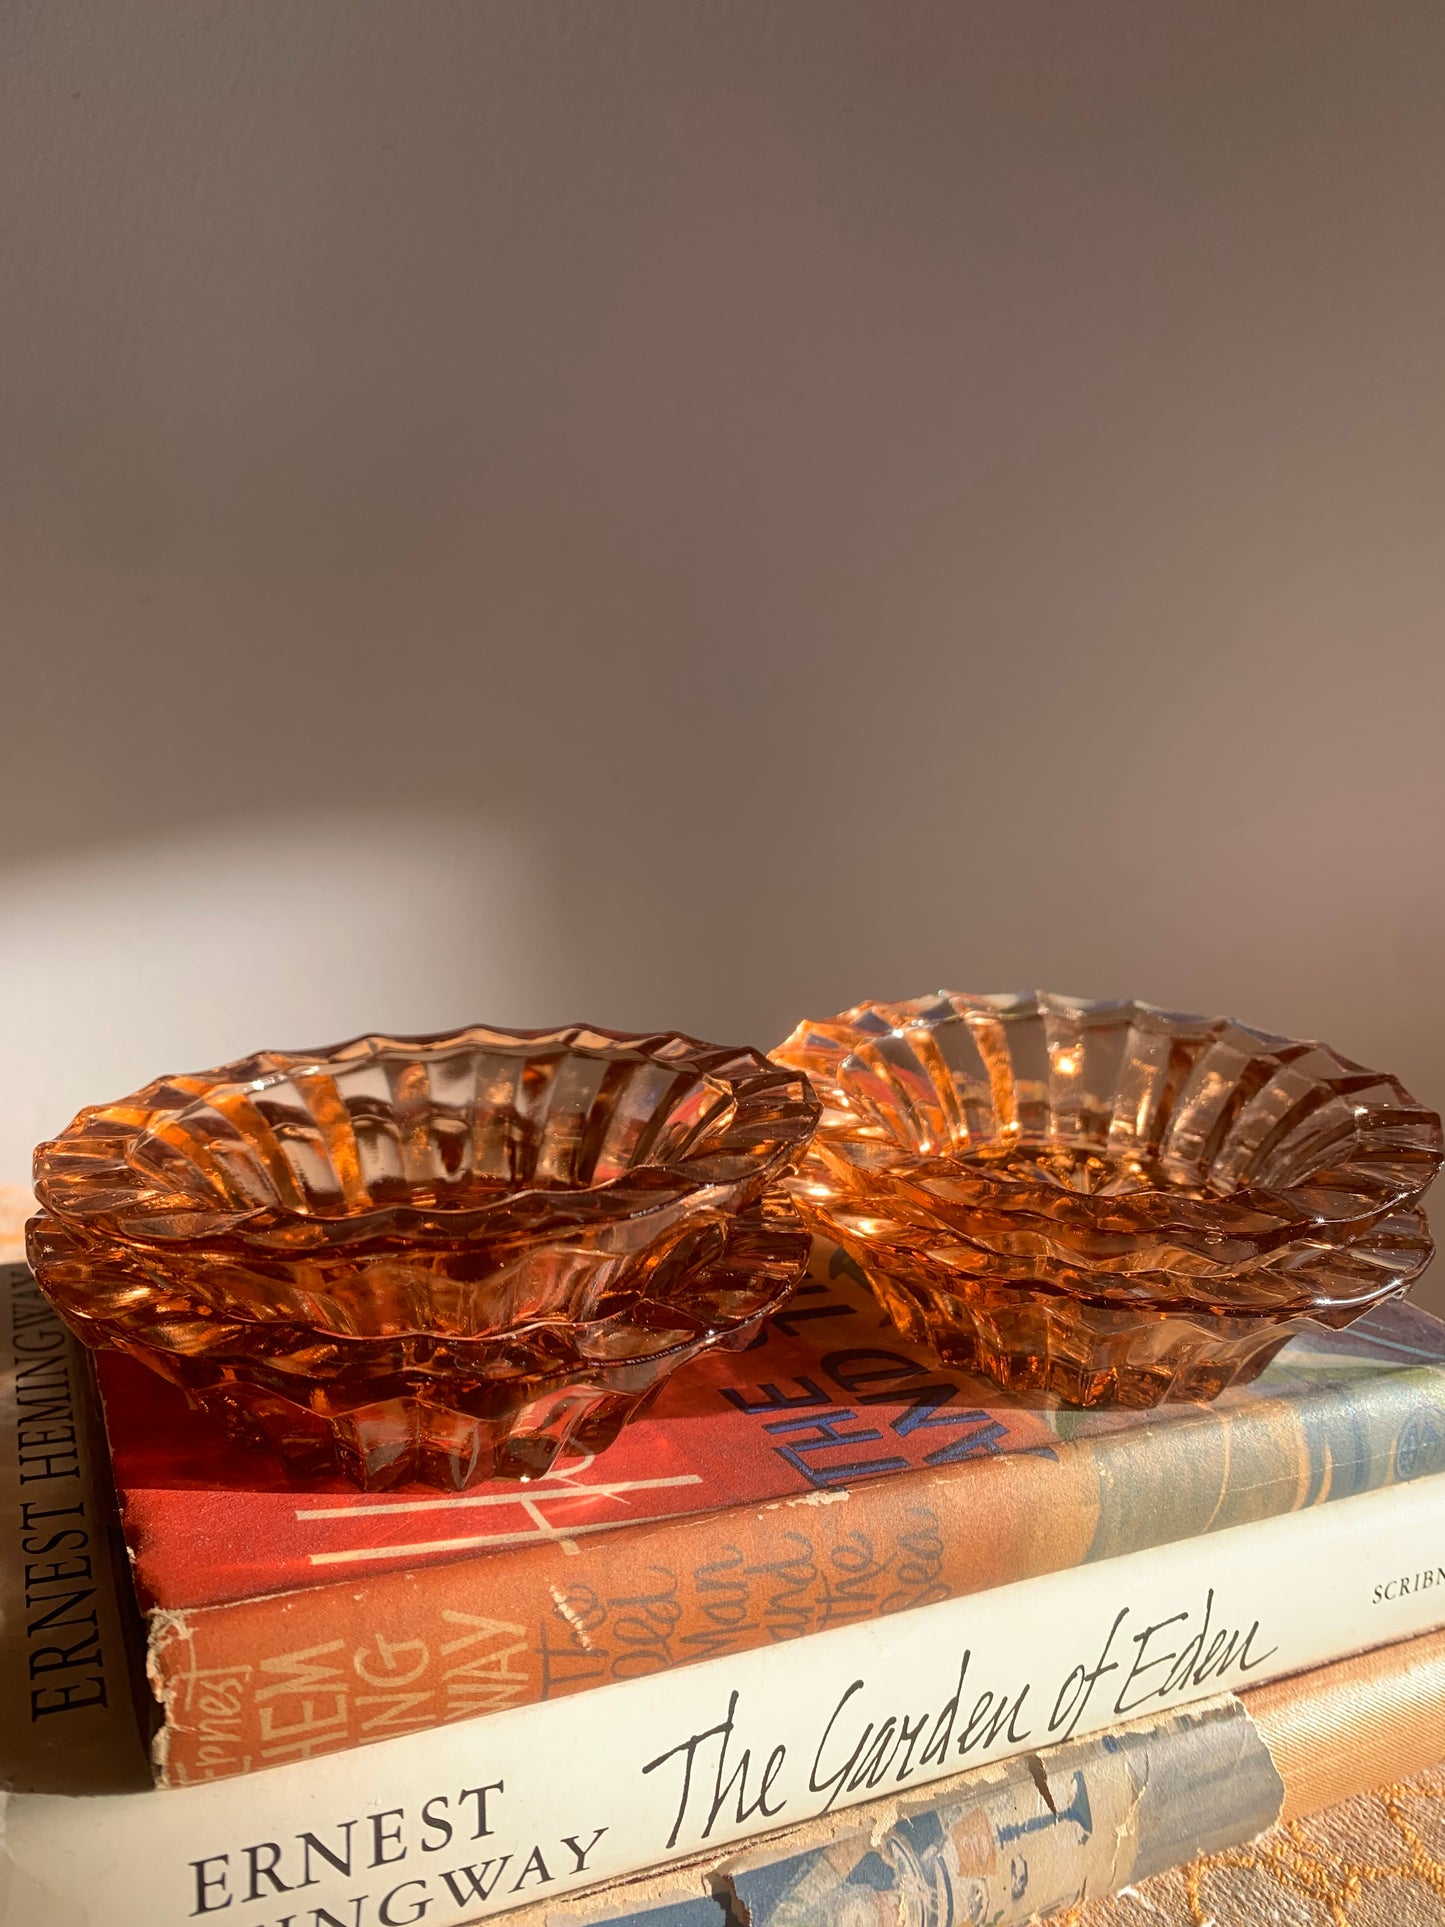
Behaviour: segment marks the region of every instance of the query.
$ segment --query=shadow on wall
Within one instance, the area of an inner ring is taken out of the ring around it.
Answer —
[[[28,1179],[33,1144],[62,1127],[81,1105],[117,1098],[159,1074],[212,1066],[262,1047],[316,1046],[368,1029],[425,1032],[474,1021],[520,1025],[554,1023],[558,1006],[549,971],[556,952],[547,884],[522,838],[456,812],[387,816],[295,814],[201,828],[180,837],[123,844],[0,874],[0,1053],[7,1083],[0,1118],[0,1183]]]

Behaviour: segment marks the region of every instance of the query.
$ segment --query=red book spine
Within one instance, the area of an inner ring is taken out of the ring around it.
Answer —
[[[170,1783],[225,1776],[739,1652],[1314,1505],[1440,1469],[1439,1432],[1428,1416],[1445,1405],[1445,1347],[1436,1321],[1405,1311],[1294,1351],[1292,1364],[1212,1406],[1174,1406],[1153,1414],[1046,1414],[1018,1404],[975,1410],[980,1387],[945,1379],[879,1326],[877,1307],[837,1282],[813,1282],[746,1364],[699,1368],[665,1416],[632,1427],[617,1449],[621,1480],[611,1497],[584,1483],[566,1495],[521,1487],[481,1497],[361,1505],[252,1491],[202,1479],[196,1491],[163,1477],[176,1441],[162,1425],[151,1460],[131,1449],[132,1472],[159,1471],[155,1481],[121,1478],[138,1577],[151,1587],[149,1673],[164,1713],[154,1752],[159,1776]],[[523,1505],[543,1522],[514,1543],[506,1508]],[[616,1524],[659,1498],[694,1509]],[[289,1517],[288,1535],[279,1551],[263,1521]],[[479,1533],[474,1505],[509,1529]],[[335,1543],[354,1526],[361,1543]]]
[[[1445,1402],[1445,1364],[1433,1363],[1320,1381],[1309,1391],[1188,1409],[1167,1425],[1083,1432],[1045,1452],[1015,1452],[580,1538],[530,1544],[484,1557],[152,1615],[148,1670],[165,1714],[154,1751],[158,1775],[169,1784],[224,1776],[779,1642],[1366,1491],[1436,1468],[1415,1438],[1421,1413]]]
[[[537,1544],[489,1557],[150,1616],[148,1671],[165,1715],[153,1749],[158,1778],[170,1785],[234,1774],[562,1695],[926,1604],[1082,1560],[1097,1516],[1098,1479],[1092,1453],[1080,1450],[1055,1461],[1018,1457],[718,1513],[669,1520],[591,1539]]]

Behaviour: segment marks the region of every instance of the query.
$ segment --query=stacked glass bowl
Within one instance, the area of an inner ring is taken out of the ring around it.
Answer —
[[[577,1026],[554,1031],[465,1030],[416,1040],[373,1035],[313,1053],[267,1052],[204,1074],[163,1078],[121,1102],[89,1108],[35,1155],[40,1214],[27,1228],[30,1257],[42,1288],[85,1342],[130,1352],[221,1417],[236,1438],[273,1450],[299,1475],[337,1470],[373,1489],[412,1479],[455,1489],[489,1476],[538,1476],[564,1451],[598,1452],[650,1401],[671,1371],[709,1346],[744,1343],[791,1292],[806,1264],[809,1240],[781,1185],[813,1132],[819,1109],[805,1078],[754,1051],[709,1045],[679,1034],[633,1035]]]
[[[1324,1046],[1133,1002],[1091,1003],[1054,995],[996,996],[941,993],[904,1003],[860,1005],[828,1021],[802,1023],[772,1057],[809,1077],[823,1102],[822,1120],[793,1189],[807,1222],[855,1256],[896,1325],[952,1362],[981,1368],[1010,1390],[1042,1390],[1081,1406],[1205,1399],[1254,1376],[1304,1320],[1341,1327],[1416,1278],[1433,1252],[1421,1197],[1442,1162],[1441,1121],[1392,1078],[1362,1068]]]

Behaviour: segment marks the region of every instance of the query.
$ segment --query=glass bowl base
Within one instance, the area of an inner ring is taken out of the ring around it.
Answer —
[[[1251,1383],[1292,1336],[1318,1319],[1087,1304],[1030,1283],[952,1277],[947,1285],[877,1268],[876,1256],[855,1246],[850,1251],[894,1325],[906,1338],[929,1347],[945,1364],[983,1374],[1013,1395],[1039,1395],[1078,1408],[1112,1405],[1139,1409],[1177,1402],[1210,1402],[1229,1387]],[[1341,1324],[1350,1320],[1337,1314],[1322,1322]]]
[[[431,1395],[402,1394],[328,1413],[241,1378],[204,1386],[182,1382],[189,1402],[217,1422],[236,1446],[273,1456],[291,1480],[301,1483],[338,1475],[369,1492],[415,1483],[443,1492],[461,1492],[487,1480],[529,1480],[545,1476],[561,1456],[597,1455],[611,1445],[624,1426],[647,1410],[668,1380],[649,1360],[634,1367],[528,1386],[523,1400],[500,1409],[474,1413],[447,1403],[445,1385]],[[741,1349],[753,1340],[761,1318],[715,1341],[716,1349]]]
[[[562,1454],[595,1454],[603,1451],[655,1395],[656,1385],[631,1394],[572,1386],[534,1400],[520,1419],[487,1420],[407,1397],[382,1400],[334,1418],[245,1384],[188,1394],[192,1403],[220,1422],[233,1444],[275,1456],[291,1479],[302,1482],[339,1474],[366,1491],[382,1491],[410,1483],[455,1493],[493,1479],[525,1480],[544,1476]]]

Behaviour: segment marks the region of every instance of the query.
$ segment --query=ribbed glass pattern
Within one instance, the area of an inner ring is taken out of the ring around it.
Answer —
[[[1080,1403],[1208,1396],[1259,1369],[1301,1316],[1339,1325],[1418,1276],[1433,1251],[1419,1200],[1442,1161],[1441,1121],[1391,1077],[1367,1070],[1324,1046],[1134,1002],[1092,1003],[1049,994],[986,996],[943,992],[905,1003],[861,1005],[833,1020],[802,1023],[772,1057],[809,1075],[824,1104],[823,1117],[794,1191],[808,1221],[857,1255],[896,1320],[952,1358],[981,1365],[1009,1386],[1043,1386]]]
[[[536,1474],[566,1447],[596,1452],[673,1368],[708,1344],[744,1340],[791,1290],[806,1260],[807,1239],[780,1185],[808,1140],[819,1110],[805,1079],[760,1056],[669,1033],[638,1037],[576,1026],[546,1033],[469,1029],[423,1040],[373,1036],[314,1052],[266,1052],[216,1071],[161,1079],[124,1101],[88,1109],[35,1155],[39,1215],[28,1228],[39,1283],[82,1339],[124,1347],[213,1406],[245,1437],[263,1437],[302,1470],[332,1462],[372,1486],[414,1476],[453,1486],[498,1473]]]

